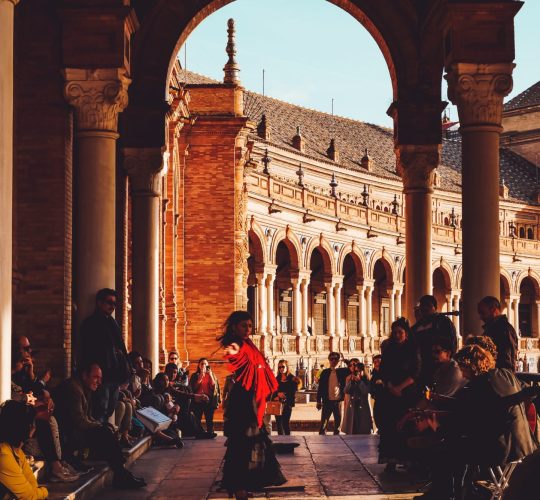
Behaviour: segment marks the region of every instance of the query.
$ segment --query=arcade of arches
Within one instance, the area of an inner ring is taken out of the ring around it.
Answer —
[[[231,0],[61,0],[0,0],[0,209],[3,215],[0,225],[0,400],[9,396],[10,336],[26,334],[41,353],[40,361],[53,367],[57,376],[69,374],[78,324],[92,309],[96,289],[115,287],[121,294],[117,316],[129,345],[153,360],[155,367],[172,348],[189,360],[216,352],[215,338],[225,317],[235,308],[251,308],[256,319],[256,339],[271,357],[287,355],[313,363],[330,349],[367,356],[377,351],[392,319],[402,313],[410,318],[416,299],[434,288],[444,310],[455,310],[462,301],[462,333],[479,332],[476,303],[483,295],[501,295],[509,314],[524,336],[538,337],[540,280],[533,270],[537,248],[507,231],[509,220],[499,215],[523,210],[523,204],[500,196],[499,163],[503,99],[511,91],[514,54],[513,20],[522,1],[393,1],[391,9],[381,0],[331,0],[358,20],[374,36],[387,62],[392,81],[394,133],[385,132],[385,151],[395,150],[395,164],[380,175],[380,151],[357,156],[362,173],[347,168],[332,140],[324,162],[309,152],[316,138],[282,129],[291,147],[283,148],[271,138],[279,136],[280,123],[266,124],[241,86],[232,48],[222,83],[202,82],[187,85],[175,58],[179,47],[198,23]],[[443,225],[451,206],[459,206],[459,192],[439,190],[437,181],[443,163],[441,80],[445,72],[450,100],[458,106],[461,127],[462,227]],[[340,177],[328,193],[318,188],[331,171]],[[363,204],[350,199],[360,195],[359,181],[368,186]],[[501,258],[513,263],[501,276]],[[271,154],[271,173],[265,172]]]

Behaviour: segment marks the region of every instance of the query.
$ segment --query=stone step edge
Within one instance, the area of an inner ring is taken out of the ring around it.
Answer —
[[[83,483],[77,486],[75,490],[67,494],[51,495],[47,498],[51,500],[87,500],[95,498],[104,488],[112,482],[113,473],[110,467],[106,466],[101,469],[90,474],[87,480]],[[135,446],[124,453],[126,457],[126,466],[129,467],[131,465],[151,448],[152,440],[152,436],[146,436],[139,441]]]

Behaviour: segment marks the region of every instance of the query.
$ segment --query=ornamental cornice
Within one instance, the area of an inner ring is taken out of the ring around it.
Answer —
[[[135,195],[160,196],[161,192],[161,180],[167,165],[169,153],[159,148],[123,148],[123,166],[130,179],[132,193]]]
[[[502,122],[503,100],[511,91],[513,86],[512,71],[516,64],[510,63],[485,64],[457,63],[452,65],[445,76],[448,83],[448,97],[458,108],[460,123],[462,127],[478,125],[500,127]]]
[[[131,82],[124,68],[107,68],[89,69],[65,68],[63,72],[65,80],[64,95],[68,103],[75,108],[77,131],[94,130],[117,131],[118,125],[118,114],[125,109],[128,103],[128,87]]]
[[[421,145],[415,145],[405,144],[397,146],[395,150],[397,165],[397,170],[403,180],[405,193],[409,193],[417,191],[432,192],[433,188],[434,174],[435,168],[439,165],[441,150],[441,144]]]

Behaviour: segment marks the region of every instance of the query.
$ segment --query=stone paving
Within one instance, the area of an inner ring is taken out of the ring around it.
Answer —
[[[377,464],[377,436],[323,436],[308,434],[289,436],[272,436],[275,442],[291,441],[301,443],[292,455],[277,455],[284,473],[288,479],[287,487],[304,487],[304,491],[272,491],[255,494],[255,498],[316,499],[330,499],[409,500],[413,498],[418,485],[412,484],[406,472],[400,472],[390,476],[383,472],[383,466]],[[105,500],[150,499],[163,499],[176,498],[188,500],[226,499],[228,494],[218,491],[218,482],[221,476],[221,465],[224,453],[224,437],[209,441],[185,440],[185,449],[153,449],[138,460],[132,469],[135,474],[143,476],[149,484],[145,489],[133,492],[120,492],[110,489],[99,496]]]

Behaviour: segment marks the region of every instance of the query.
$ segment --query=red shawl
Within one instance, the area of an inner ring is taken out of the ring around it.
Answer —
[[[278,386],[277,380],[262,354],[253,343],[250,339],[245,339],[238,354],[225,356],[229,363],[229,369],[236,373],[236,382],[241,384],[248,391],[254,389],[257,412],[257,419],[259,427],[262,426],[267,400],[270,395],[277,390]]]

